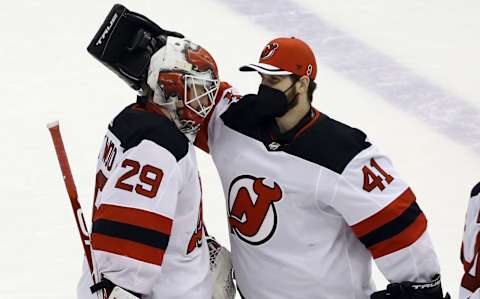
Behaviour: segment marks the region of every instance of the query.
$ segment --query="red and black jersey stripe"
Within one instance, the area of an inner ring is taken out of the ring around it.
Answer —
[[[368,248],[374,258],[378,258],[407,247],[414,243],[425,231],[427,226],[427,221],[425,216],[416,202],[415,196],[411,189],[409,188],[396,199],[377,213],[362,221],[352,226],[352,229],[361,242]]]
[[[116,206],[114,205],[102,204],[95,214],[92,229],[92,245],[93,249],[130,257],[131,258],[160,266],[162,264],[164,253],[168,245],[172,224],[172,220],[167,217],[147,211],[138,209]]]

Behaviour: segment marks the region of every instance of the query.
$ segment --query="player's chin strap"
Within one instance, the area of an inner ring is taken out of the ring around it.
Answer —
[[[92,293],[93,294],[99,291],[102,291],[107,294],[107,298],[110,299],[137,299],[141,298],[142,295],[134,292],[133,291],[129,291],[118,286],[109,280],[105,278],[101,278],[103,279],[98,283],[97,283],[90,287],[90,289]]]
[[[444,298],[441,285],[440,275],[438,274],[433,277],[432,281],[428,282],[420,283],[411,282],[407,281],[399,283],[392,283],[388,285],[386,290],[379,291],[372,294],[370,298],[373,299],[451,299],[450,295],[447,293]]]

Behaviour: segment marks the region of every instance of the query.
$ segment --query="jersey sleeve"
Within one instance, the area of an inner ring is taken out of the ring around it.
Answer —
[[[459,298],[463,299],[470,298],[480,298],[480,272],[480,265],[478,261],[480,250],[480,183],[478,183],[472,190],[466,214],[464,231],[461,252],[461,259],[464,269],[464,274],[462,278],[460,287]],[[476,293],[476,297],[471,294]]]
[[[434,275],[440,273],[438,261],[427,231],[427,219],[417,203],[415,195],[409,186],[402,180],[394,169],[389,159],[383,155],[372,145],[362,151],[351,160],[339,177],[331,205],[340,212],[355,235],[368,250],[385,277],[391,282],[413,281],[418,282],[430,281]]]
[[[179,190],[183,180],[179,165],[176,159],[168,150],[152,141],[143,139],[138,145],[127,150],[111,173],[102,191],[102,196],[97,199],[93,220],[91,238],[94,263],[97,272],[121,287],[142,294],[148,294],[161,272],[164,256],[167,249],[172,228]]]
[[[213,109],[208,115],[202,124],[199,131],[196,136],[194,144],[199,148],[208,153],[210,152],[210,147],[213,142],[215,134],[215,128],[217,128],[217,122],[222,114],[229,108],[231,104],[236,103],[240,100],[241,97],[236,90],[227,83],[222,81],[219,91],[215,100],[215,104]]]

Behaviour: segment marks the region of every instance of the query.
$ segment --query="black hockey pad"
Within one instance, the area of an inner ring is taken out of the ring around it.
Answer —
[[[130,86],[135,90],[139,90],[146,82],[147,72],[151,57],[155,52],[165,45],[167,36],[173,36],[183,38],[183,35],[179,33],[165,30],[146,17],[138,13],[129,11],[127,8],[119,4],[115,4],[112,8],[87,48],[87,51],[107,67],[119,76]]]
[[[392,283],[388,285],[386,290],[379,291],[372,294],[370,298],[373,299],[449,299],[452,297],[447,293],[444,298],[441,285],[440,275],[436,275],[430,282],[420,283],[411,282],[407,281],[399,283]]]

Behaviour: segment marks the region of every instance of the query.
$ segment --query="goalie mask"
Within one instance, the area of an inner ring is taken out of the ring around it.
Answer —
[[[166,109],[178,128],[193,142],[201,124],[213,107],[219,87],[218,73],[216,63],[210,54],[203,48],[187,40],[173,37],[168,37],[166,45],[155,53],[152,57],[149,68],[147,82],[150,88],[154,91],[153,102],[158,105]]]

